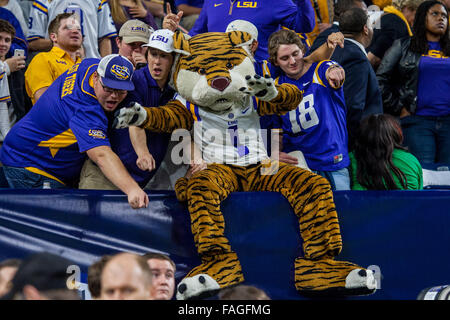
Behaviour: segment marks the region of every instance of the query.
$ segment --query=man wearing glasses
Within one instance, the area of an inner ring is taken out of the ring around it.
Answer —
[[[140,208],[148,206],[148,196],[139,186],[129,174],[118,157],[111,149],[108,136],[108,123],[119,104],[127,95],[128,91],[135,89],[131,79],[133,74],[133,65],[129,60],[114,53],[101,59],[86,59],[72,67],[58,78],[42,95],[27,115],[18,122],[7,135],[0,153],[0,160],[3,164],[5,176],[11,188],[42,188],[45,181],[53,188],[76,188],[82,166],[87,156],[98,165],[107,178],[128,196],[128,201],[132,208]]]
[[[170,134],[154,132],[135,127],[120,129],[112,129],[109,136],[112,149],[119,157],[132,177],[141,187],[150,189],[148,184],[151,179],[155,180],[156,189],[167,189],[177,175],[173,176],[167,176],[179,168],[170,160]],[[141,105],[155,108],[165,104],[174,97],[175,92],[168,84],[175,54],[173,46],[173,32],[166,29],[160,29],[153,32],[145,44],[147,66],[136,70],[132,80],[136,88],[129,93],[120,107],[125,107],[136,101]],[[118,187],[88,158],[81,172],[79,189],[87,189],[114,190]],[[156,174],[162,164],[163,171]]]

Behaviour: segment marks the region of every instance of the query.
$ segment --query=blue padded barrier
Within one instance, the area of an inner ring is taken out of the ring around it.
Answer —
[[[169,254],[177,265],[177,282],[193,267],[199,263],[191,233],[189,215],[184,204],[177,202],[173,192],[149,191],[150,203],[149,208],[134,210],[129,207],[126,196],[117,191],[53,190],[6,190],[0,190],[0,260],[15,257],[21,258],[33,252],[46,250],[67,257],[80,266],[85,280],[88,266],[101,255],[124,251],[142,253],[153,251]],[[449,212],[450,190],[427,190],[423,191],[338,191],[334,193],[344,245],[342,253],[338,256],[338,260],[350,260],[363,266],[376,269],[381,280],[381,288],[374,295],[351,299],[415,299],[423,288],[450,283],[448,272],[450,265],[450,216]],[[302,253],[297,220],[288,203],[280,194],[266,192],[232,193],[222,206],[226,221],[226,233],[242,264],[246,282],[264,289],[274,299],[306,299],[293,288],[294,259]]]

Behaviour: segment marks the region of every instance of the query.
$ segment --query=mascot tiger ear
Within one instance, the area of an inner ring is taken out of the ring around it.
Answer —
[[[230,40],[230,41],[234,47],[241,47],[245,50],[252,61],[253,62],[255,62],[253,55],[250,48],[253,42],[252,36],[249,33],[241,31],[228,31],[227,34]]]
[[[186,35],[180,31],[179,30],[175,31],[175,32],[173,36],[173,41],[174,51],[181,54],[186,55],[190,55],[190,46],[188,40],[191,36]]]
[[[251,44],[252,40],[252,38],[250,34],[246,32],[240,31],[229,31],[231,32],[227,32],[227,34],[229,38],[232,45],[236,47],[243,47],[243,46]]]

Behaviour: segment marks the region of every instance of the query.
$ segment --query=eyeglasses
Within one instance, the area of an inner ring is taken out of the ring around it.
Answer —
[[[108,87],[103,84],[101,80],[100,79],[100,83],[104,91],[110,94],[116,93],[118,95],[123,95],[127,94],[127,90],[113,89]]]

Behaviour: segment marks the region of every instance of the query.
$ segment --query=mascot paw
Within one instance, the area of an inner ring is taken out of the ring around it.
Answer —
[[[206,274],[199,274],[192,277],[188,277],[183,279],[177,287],[176,300],[186,300],[194,298],[199,299],[213,295],[220,290],[220,286],[213,278]]]
[[[147,118],[147,113],[143,107],[137,102],[132,102],[129,107],[119,109],[115,112],[114,117],[113,128],[119,129],[124,128],[131,126],[139,126],[143,124]]]
[[[345,288],[354,291],[360,291],[360,294],[367,294],[375,292],[377,286],[377,282],[374,276],[373,271],[369,270],[361,269],[353,269],[347,276],[345,282]]]
[[[371,294],[375,292],[377,287],[377,283],[373,270],[366,270],[353,263],[345,261],[340,261],[332,259],[312,260],[301,257],[295,260],[295,284],[296,288],[301,294],[309,296],[331,296],[340,297],[344,296],[365,295]]]
[[[245,87],[240,88],[240,91],[250,95],[254,96],[261,100],[265,101],[269,101],[275,98],[278,94],[278,90],[277,90],[273,79],[268,76],[262,77],[258,75],[252,76],[248,75],[245,77],[247,84],[247,88]]]

